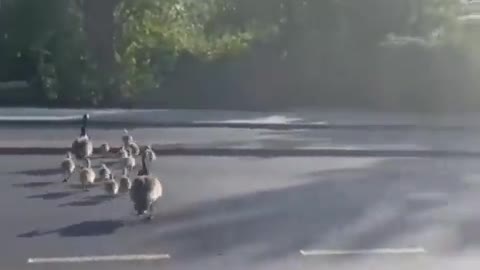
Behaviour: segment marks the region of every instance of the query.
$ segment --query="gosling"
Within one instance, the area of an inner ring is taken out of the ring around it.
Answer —
[[[84,191],[88,191],[88,186],[90,186],[94,183],[96,175],[94,170],[93,170],[91,166],[91,162],[89,158],[86,158],[86,167],[83,167],[80,171],[79,177],[80,181],[81,184]]]
[[[67,182],[69,180],[73,173],[75,169],[75,163],[72,156],[71,152],[67,152],[66,157],[62,162],[61,165],[61,169],[63,173],[64,177],[64,178],[63,182]]]

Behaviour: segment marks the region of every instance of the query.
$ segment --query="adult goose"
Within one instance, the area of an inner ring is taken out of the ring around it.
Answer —
[[[77,160],[84,160],[92,155],[93,151],[93,146],[92,142],[89,137],[86,130],[87,126],[87,122],[89,118],[89,117],[88,113],[83,116],[80,136],[75,139],[72,144],[72,152]]]
[[[133,181],[132,186],[130,190],[130,197],[134,205],[134,208],[138,215],[145,214],[148,210],[148,219],[152,219],[154,214],[154,206],[157,201],[163,194],[163,189],[161,183],[158,178],[149,174],[149,171],[146,165],[146,156],[144,152],[142,155],[142,168],[139,172],[137,177]]]

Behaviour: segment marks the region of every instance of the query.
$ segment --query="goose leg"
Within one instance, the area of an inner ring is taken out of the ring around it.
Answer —
[[[150,204],[149,209],[149,216],[147,218],[148,220],[152,220],[154,217],[154,202]]]
[[[69,180],[72,174],[72,173],[69,172],[69,174],[68,172],[65,178],[62,182],[65,183]]]

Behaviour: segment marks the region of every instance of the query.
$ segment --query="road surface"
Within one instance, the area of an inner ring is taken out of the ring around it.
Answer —
[[[150,144],[160,148],[178,147],[187,148],[200,148],[213,149],[217,148],[244,149],[326,149],[337,149],[406,150],[445,150],[468,151],[480,151],[480,132],[455,130],[446,131],[416,130],[396,130],[392,131],[366,130],[301,130],[277,131],[262,129],[197,128],[142,128],[130,130],[130,134],[141,144]],[[0,147],[69,147],[74,138],[79,135],[79,128],[73,127],[50,128],[30,127],[0,127]],[[105,142],[118,147],[121,143],[122,129],[108,129],[90,128],[88,132],[96,147]]]
[[[324,157],[265,157],[161,156],[152,166],[152,173],[161,177],[166,193],[159,203],[156,218],[149,223],[135,216],[127,195],[112,199],[104,197],[101,187],[92,188],[89,192],[79,191],[76,175],[68,184],[61,184],[62,177],[57,170],[62,155],[0,155],[0,240],[0,265],[2,269],[106,269],[125,270],[134,269],[265,269],[269,270],[298,269],[456,269],[480,269],[480,212],[477,199],[480,191],[480,167],[476,158]],[[480,150],[480,136],[475,131],[457,130],[444,131],[426,130],[304,130],[276,131],[263,129],[189,128],[144,128],[131,130],[132,135],[142,144],[171,145],[212,148],[305,149],[322,148]],[[75,127],[14,127],[0,126],[0,147],[66,147],[79,132]],[[118,128],[92,128],[89,132],[97,145],[105,141],[118,144],[123,131]],[[0,111],[0,115],[16,115],[47,114],[51,116],[78,115],[79,111]],[[378,116],[355,120],[355,124],[380,121]],[[179,114],[191,120],[209,117],[192,113]],[[93,159],[96,167],[101,161],[115,166],[115,160]],[[226,117],[230,119],[245,118],[243,114]],[[348,117],[338,117],[337,121],[347,121]],[[92,262],[103,259],[109,262]]]
[[[89,112],[92,120],[98,123],[87,130],[97,146],[106,141],[117,147],[121,142],[120,138],[123,133],[122,121],[166,123],[172,122],[191,123],[205,122],[216,123],[271,124],[286,125],[299,123],[313,125],[320,123],[331,124],[331,129],[314,129],[276,130],[240,128],[151,128],[140,127],[129,130],[139,143],[168,147],[174,146],[190,148],[244,148],[281,149],[323,149],[327,148],[348,149],[399,150],[435,150],[480,151],[480,115],[475,114],[461,115],[428,115],[406,114],[366,113],[304,112],[268,113],[248,112],[195,111],[149,110],[97,110]],[[79,125],[55,125],[55,119],[79,119],[86,110],[6,109],[0,109],[0,147],[65,147],[70,145],[73,138],[79,134]],[[28,125],[14,126],[6,124],[5,119],[15,119],[19,118],[23,119],[51,121],[46,127]],[[432,126],[461,126],[465,128],[430,129]],[[114,126],[102,126],[102,121],[121,123]],[[402,127],[418,127],[416,128],[397,128]],[[383,127],[377,129],[370,126]],[[344,126],[338,130],[337,126]]]
[[[60,156],[0,156],[0,196],[1,210],[0,237],[3,243],[0,252],[2,269],[132,269],[258,269],[478,269],[480,215],[477,198],[480,191],[480,168],[477,160],[394,158],[308,158],[162,157],[153,164],[153,173],[161,177],[166,193],[159,204],[157,216],[152,222],[138,220],[127,197],[122,197],[111,200],[102,197],[102,189],[98,187],[86,192],[79,191],[76,178],[66,185],[60,183],[61,177],[56,170]],[[168,254],[170,259],[142,262],[126,262],[27,264],[28,258],[77,258],[81,256],[102,256],[114,254]],[[299,251],[360,251],[356,256],[303,256]],[[385,254],[385,249],[397,251],[401,254]]]
[[[413,125],[417,126],[426,125],[453,126],[480,126],[480,113],[451,113],[447,114],[435,113],[403,113],[343,111],[298,110],[282,112],[257,112],[235,111],[203,110],[132,110],[114,109],[102,110],[80,109],[57,109],[13,108],[0,108],[0,122],[7,120],[43,120],[58,121],[76,119],[80,119],[84,113],[89,113],[92,121],[103,122],[101,121],[121,123],[122,121],[141,123],[250,123],[290,124],[347,125],[373,125],[380,126],[403,125]]]

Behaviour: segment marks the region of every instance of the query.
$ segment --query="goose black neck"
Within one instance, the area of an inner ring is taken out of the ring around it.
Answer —
[[[142,168],[139,174],[142,175],[147,175],[149,174],[148,169],[146,165],[146,155],[144,154],[142,154]]]
[[[82,120],[81,135],[81,136],[85,136],[86,134],[87,121],[88,117],[87,115],[84,115]]]

